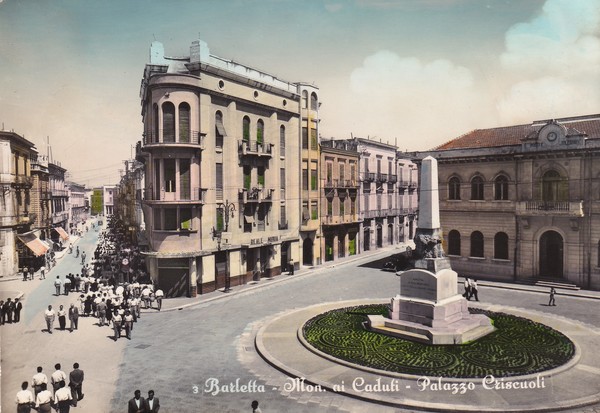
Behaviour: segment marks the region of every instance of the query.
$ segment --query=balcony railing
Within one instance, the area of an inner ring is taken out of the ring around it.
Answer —
[[[11,182],[11,186],[16,189],[28,189],[32,187],[33,185],[33,179],[31,176],[21,175],[13,175],[15,179]]]
[[[583,201],[522,201],[517,203],[517,215],[565,215],[570,216],[583,217],[584,215]]]
[[[388,177],[388,182],[392,183],[396,183],[397,181],[397,175],[393,174],[389,174]]]
[[[52,222],[53,224],[57,224],[67,220],[68,218],[68,213],[67,211],[63,211],[61,212],[53,213],[52,216]]]
[[[374,173],[367,172],[363,173],[363,182],[371,182],[375,180],[375,178],[376,174]]]
[[[272,156],[272,151],[273,145],[269,143],[259,142],[255,140],[249,140],[251,141],[243,140],[239,140],[238,143],[239,153],[242,155],[265,156]]]
[[[382,173],[377,173],[376,176],[376,181],[379,182],[387,182],[388,178],[388,174]]]
[[[285,222],[279,222],[278,225],[278,229],[281,230],[287,230],[288,228],[288,221],[283,221]]]
[[[183,136],[180,132],[180,136],[177,136],[169,130],[166,134],[164,129],[162,135],[162,140],[160,140],[161,134],[157,134],[152,132],[147,132],[143,135],[142,146],[167,145],[165,146],[182,145],[194,145],[203,148],[204,146],[204,136],[201,132],[195,131],[191,131]]]
[[[68,197],[68,190],[58,189],[51,189],[51,193],[53,197]]]
[[[200,203],[202,204],[206,202],[206,197],[207,189],[203,188],[195,187],[188,193],[176,192],[167,192],[163,190],[157,191],[150,188],[144,189],[144,201],[149,202],[166,202],[178,204],[181,203]]]
[[[274,189],[270,189],[254,187],[250,189],[239,189],[239,201],[243,203],[256,202],[271,202],[273,198]]]

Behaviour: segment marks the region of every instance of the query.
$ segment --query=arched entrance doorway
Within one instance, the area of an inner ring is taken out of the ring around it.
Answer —
[[[557,231],[547,231],[540,237],[539,250],[540,261],[539,262],[540,276],[544,277],[563,278],[563,238]]]
[[[310,266],[313,264],[313,242],[310,238],[306,238],[303,243],[303,265]]]

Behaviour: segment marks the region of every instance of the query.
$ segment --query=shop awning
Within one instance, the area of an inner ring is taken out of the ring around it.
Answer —
[[[62,238],[63,240],[67,240],[69,239],[69,235],[67,233],[62,227],[59,226],[54,228],[59,234],[61,239]]]
[[[44,255],[49,248],[45,243],[41,240],[32,232],[21,234],[17,234],[17,236],[26,246],[30,248],[33,253],[37,256]]]

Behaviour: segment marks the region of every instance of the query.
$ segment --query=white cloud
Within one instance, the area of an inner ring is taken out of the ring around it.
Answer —
[[[501,120],[531,121],[535,118],[546,118],[597,113],[600,106],[600,0],[548,0],[544,5],[542,13],[528,22],[518,24],[510,28],[506,34],[506,50],[501,57],[502,67],[512,81],[512,85],[497,105]]]
[[[340,93],[345,94],[342,105],[326,115],[334,123],[339,124],[343,122],[348,129],[346,138],[352,133],[356,136],[375,136],[391,143],[398,137],[398,144],[401,148],[416,149],[428,149],[439,143],[439,136],[450,138],[471,128],[472,119],[489,118],[489,113],[484,113],[481,94],[476,90],[471,70],[442,59],[426,63],[414,57],[403,58],[392,52],[383,50],[367,57],[362,66],[352,72],[348,89]]]

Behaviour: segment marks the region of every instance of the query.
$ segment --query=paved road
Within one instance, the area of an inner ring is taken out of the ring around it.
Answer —
[[[114,342],[110,338],[111,330],[94,325],[95,320],[84,318],[79,332],[71,334],[64,332],[51,336],[42,332],[43,320],[38,313],[53,299],[51,282],[28,282],[39,284],[27,295],[26,308],[32,307],[25,324],[2,327],[2,408],[8,411],[14,408],[14,397],[22,380],[30,380],[38,363],[50,374],[55,361],[62,361],[68,373],[72,362],[78,361],[87,374],[84,386],[85,400],[77,407],[76,412],[123,412],[135,389],[141,389],[144,394],[152,388],[160,399],[163,412],[250,412],[251,400],[260,400],[262,412],[392,412],[396,410],[333,394],[318,394],[307,392],[283,392],[271,384],[283,374],[256,358],[251,335],[261,321],[281,312],[322,302],[364,298],[387,298],[398,292],[398,279],[394,274],[359,265],[375,258],[375,256],[329,268],[310,270],[282,281],[260,281],[261,287],[230,295],[217,292],[207,295],[205,299],[220,298],[176,311],[144,314],[135,326],[131,342],[124,339]],[[558,307],[547,307],[547,294],[482,287],[479,294],[482,300],[518,307],[546,311],[582,321],[600,329],[600,301],[558,296]],[[69,256],[55,269],[63,275],[70,271]],[[208,379],[218,380],[220,386],[210,393],[204,391]],[[235,388],[236,381],[241,385],[249,385],[252,392],[242,392],[243,388]],[[11,282],[1,284],[0,289],[11,288]],[[600,412],[599,408],[579,410]],[[91,236],[88,247],[94,247]]]

